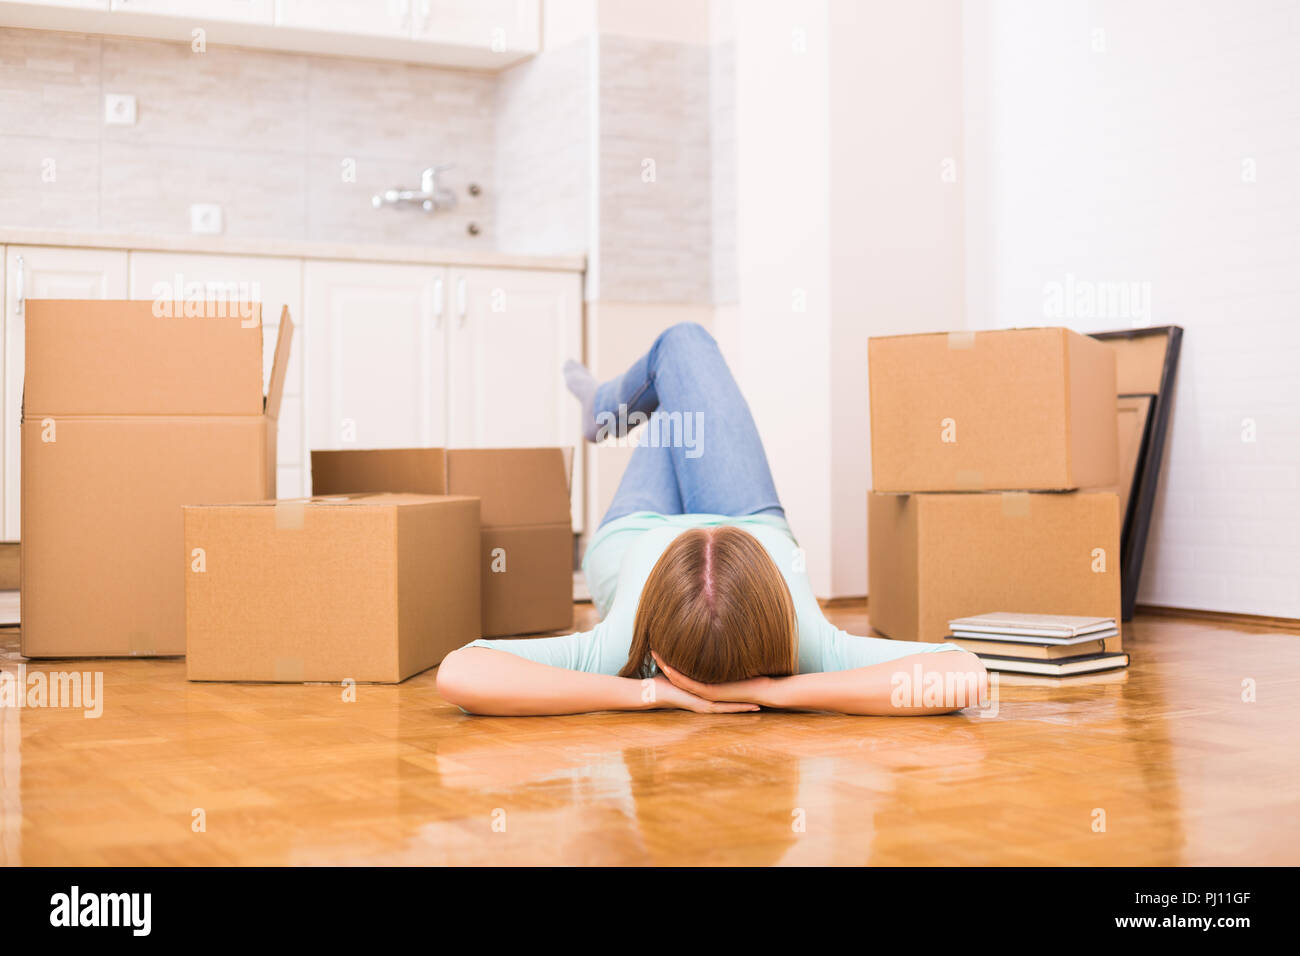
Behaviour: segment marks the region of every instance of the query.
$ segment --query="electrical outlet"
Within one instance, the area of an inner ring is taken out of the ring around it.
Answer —
[[[107,93],[105,97],[105,112],[104,121],[106,125],[135,125],[137,116],[137,110],[136,97],[131,94],[123,94]]]
[[[222,232],[223,224],[222,207],[218,204],[192,204],[190,208],[191,224],[191,232],[197,234],[218,234]]]

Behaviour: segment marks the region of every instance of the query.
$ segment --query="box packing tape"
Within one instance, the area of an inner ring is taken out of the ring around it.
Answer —
[[[305,673],[305,667],[303,659],[299,657],[283,657],[275,659],[273,672],[275,680],[279,682],[293,682],[300,683],[304,681]]]
[[[982,491],[986,489],[983,473],[981,470],[958,469],[955,476],[955,483],[960,489],[971,491]]]
[[[151,656],[157,656],[157,645],[153,635],[140,631],[133,631],[128,634],[128,646],[130,655],[146,657]]]
[[[1030,513],[1030,493],[1026,491],[1015,491],[1000,493],[1002,512],[1005,517],[1028,517]]]
[[[970,350],[974,348],[975,342],[975,332],[971,331],[952,331],[947,334],[947,346],[949,350]]]
[[[303,528],[305,517],[306,499],[287,499],[276,502],[274,506],[275,518],[275,525],[277,529],[296,530]]]

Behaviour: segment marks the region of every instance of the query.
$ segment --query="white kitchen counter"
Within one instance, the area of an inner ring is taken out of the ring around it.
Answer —
[[[520,255],[488,250],[451,249],[435,247],[362,243],[333,243],[304,240],[259,239],[216,236],[165,236],[0,227],[0,245],[48,246],[227,255],[258,256],[301,259],[423,264],[572,272],[584,272],[587,257],[581,254],[550,256]]]

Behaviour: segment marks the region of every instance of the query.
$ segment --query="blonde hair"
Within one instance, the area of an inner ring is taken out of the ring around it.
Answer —
[[[642,589],[628,659],[619,676],[645,678],[652,674],[652,650],[666,663],[692,679],[706,683],[719,683],[761,676],[784,676],[796,673],[798,657],[797,624],[793,601],[783,576],[757,539],[734,525],[690,529],[674,539],[655,564]]]

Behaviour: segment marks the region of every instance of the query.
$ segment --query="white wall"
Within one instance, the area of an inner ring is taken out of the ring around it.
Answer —
[[[719,309],[715,327],[753,408],[792,527],[805,550],[814,589],[820,597],[857,596],[866,593],[866,493],[870,486],[867,345],[870,336],[964,326],[962,182],[943,177],[945,159],[959,170],[961,159],[961,16],[957,0],[921,0],[903,5],[885,0],[827,0],[822,3],[766,1],[735,3],[735,142],[737,302]]]
[[[756,419],[788,518],[806,554],[809,573],[818,594],[828,594],[832,567],[830,486],[831,410],[830,210],[829,13],[826,2],[797,4],[783,0],[745,0],[734,5],[735,82],[736,308],[719,321],[717,332]]]
[[[1295,0],[1195,3],[1167,0],[1024,3],[981,0],[965,4],[965,128],[967,211],[967,308],[973,327],[1051,324],[1043,303],[1047,283],[1127,283],[1151,304],[1134,316],[1090,314],[1063,322],[1086,332],[1137,325],[1179,324],[1186,330],[1162,490],[1138,599],[1147,604],[1300,617],[1300,175],[1300,4]],[[1242,441],[1253,421],[1256,441]]]
[[[680,321],[712,326],[711,172],[710,21],[712,4],[686,0],[649,4],[636,0],[600,0],[592,4],[591,160],[587,184],[590,210],[585,360],[599,379],[617,375],[649,348],[658,333]],[[587,448],[589,527],[596,528],[618,485],[633,450],[614,442]],[[654,162],[654,176],[645,176],[645,161]]]
[[[827,594],[848,596],[866,594],[866,489],[870,487],[869,401],[866,369],[868,340],[872,336],[952,329],[964,326],[961,13],[958,0],[831,0],[830,81],[830,236],[832,347],[830,358],[832,435],[830,476],[832,577]]]
[[[590,33],[558,43],[561,33],[545,34],[558,41],[536,56],[499,74],[494,97],[495,167],[501,171],[496,202],[497,249],[525,254],[585,253],[593,247],[593,198],[591,186],[594,173],[592,130],[596,105],[593,97],[595,49]]]
[[[610,283],[594,282],[588,357],[600,375],[613,374],[661,328],[687,318],[711,323],[753,406],[782,494],[820,596],[862,594],[866,579],[864,498],[869,479],[865,358],[870,335],[938,329],[1065,323],[1083,331],[1174,322],[1187,328],[1170,448],[1140,596],[1147,603],[1300,617],[1300,177],[1298,0],[1248,0],[1244,3],[962,0],[719,0],[648,5],[636,0],[564,0],[579,11],[565,41],[597,32],[595,61],[588,64],[588,228],[595,270],[608,258]],[[1151,300],[1139,315],[1045,315],[1045,286],[1073,281],[1128,283]],[[671,234],[713,278],[670,276],[662,238],[613,242],[619,215],[636,217],[639,228]],[[643,185],[630,159],[658,155],[662,173],[652,203],[622,201]],[[708,203],[710,237],[678,227]],[[599,57],[601,46],[625,53],[617,77]],[[696,155],[706,136],[710,155],[707,184]],[[1256,442],[1241,441],[1244,419],[1255,421]],[[694,100],[707,72],[708,102]],[[614,449],[606,485],[618,478]]]

